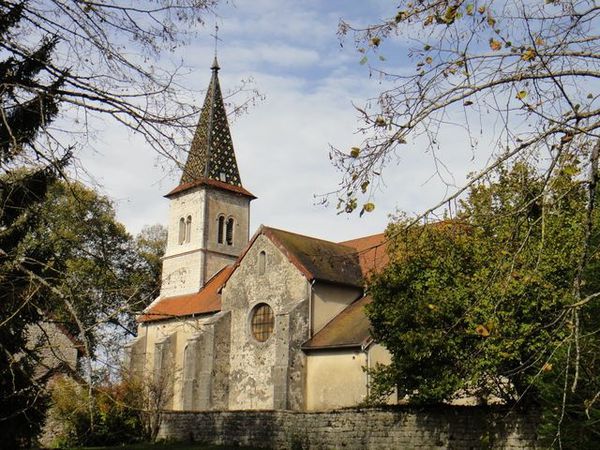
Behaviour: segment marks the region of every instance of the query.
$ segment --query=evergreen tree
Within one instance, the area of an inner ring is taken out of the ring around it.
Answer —
[[[48,187],[56,178],[69,159],[69,153],[54,157],[36,152],[35,137],[57,116],[59,99],[54,95],[63,82],[63,77],[50,77],[45,70],[49,62],[57,40],[50,38],[44,40],[32,51],[23,50],[19,56],[14,55],[0,61],[0,158],[4,174],[0,182],[0,435],[5,448],[27,445],[30,439],[37,434],[44,412],[45,398],[40,387],[44,380],[33,380],[33,366],[35,359],[26,345],[26,325],[38,320],[52,284],[52,277],[47,277],[47,268],[44,262],[48,260],[49,255],[23,245],[27,235],[37,222],[34,206],[44,199]],[[13,39],[12,32],[18,27],[22,14],[24,3],[0,2],[0,43]],[[30,164],[32,171],[23,172],[17,168]]]

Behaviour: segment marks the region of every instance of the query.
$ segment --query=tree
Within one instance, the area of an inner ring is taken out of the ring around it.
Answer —
[[[484,402],[495,398],[509,404],[540,404],[546,407],[547,430],[554,437],[558,420],[563,431],[561,444],[579,448],[592,448],[600,432],[596,421],[600,413],[592,400],[600,385],[595,353],[600,343],[595,335],[597,307],[581,310],[578,324],[573,322],[572,307],[578,300],[573,282],[577,275],[582,250],[586,245],[586,191],[578,180],[579,165],[573,155],[562,157],[556,175],[546,180],[530,166],[518,163],[509,168],[501,167],[498,174],[474,185],[453,219],[406,230],[407,217],[389,226],[387,233],[396,236],[391,247],[392,263],[370,281],[369,289],[375,301],[367,308],[375,339],[383,343],[393,355],[392,365],[375,370],[376,393],[383,396],[395,387],[413,403],[446,402],[470,393]],[[594,254],[583,277],[584,293],[594,295],[598,281],[597,258]],[[565,417],[555,414],[565,382],[570,390],[578,385],[577,393],[565,407]],[[569,357],[579,352],[579,368]],[[592,240],[597,241],[599,234],[595,232]],[[594,224],[600,219],[595,213]]]
[[[581,418],[596,411],[600,391],[594,383],[582,383],[583,373],[595,373],[596,358],[591,346],[584,349],[584,323],[591,327],[599,295],[586,275],[594,269],[598,246],[596,217],[600,115],[597,92],[593,89],[600,77],[600,38],[597,34],[599,6],[585,0],[549,1],[535,3],[513,0],[498,3],[442,0],[413,2],[405,0],[397,4],[391,18],[366,27],[357,27],[342,21],[339,29],[340,35],[354,37],[363,64],[368,65],[371,74],[379,75],[387,88],[363,109],[358,107],[366,140],[349,150],[333,149],[332,158],[344,176],[338,194],[338,208],[350,212],[368,212],[374,208],[372,199],[388,163],[409,143],[421,144],[434,157],[437,168],[445,164],[440,155],[450,144],[441,136],[452,132],[454,150],[459,133],[463,133],[466,148],[475,154],[488,140],[494,143],[492,158],[487,158],[489,148],[483,149],[487,164],[438,203],[426,208],[420,215],[391,228],[388,235],[391,245],[410,228],[433,217],[444,207],[465,198],[470,189],[518,162],[535,163],[534,179],[541,187],[538,198],[553,196],[549,180],[558,178],[567,154],[579,162],[576,179],[581,185],[583,199],[573,217],[579,220],[580,242],[576,247],[577,258],[566,247],[560,255],[574,265],[565,274],[565,282],[573,288],[561,301],[566,305],[564,319],[546,324],[557,337],[565,333],[564,357],[551,373],[564,375],[559,393],[554,392],[557,415],[554,425],[556,441],[560,447],[565,437],[564,424],[571,412]],[[408,46],[409,67],[395,72],[399,58],[386,54],[397,40]],[[522,244],[512,247],[518,254],[506,255],[508,259],[520,256],[519,249],[527,247],[529,236],[519,235]],[[462,383],[448,374],[447,389]],[[523,301],[530,303],[535,293],[522,291]],[[543,251],[551,243],[543,241]],[[486,260],[476,260],[485,267]]]
[[[25,0],[21,1],[0,1],[0,45],[3,51],[0,66],[0,350],[0,433],[6,446],[26,445],[39,428],[44,407],[43,380],[32,379],[32,366],[37,358],[35,352],[25,346],[27,325],[48,317],[50,312],[81,336],[88,351],[95,346],[93,320],[122,325],[120,300],[138,298],[147,301],[139,290],[126,293],[119,289],[126,274],[124,260],[133,254],[130,250],[119,256],[116,252],[130,246],[123,230],[100,220],[99,224],[109,226],[95,230],[99,240],[85,245],[68,234],[53,240],[41,224],[59,226],[60,210],[43,210],[46,193],[59,177],[65,177],[65,168],[79,145],[87,143],[89,117],[94,115],[108,117],[141,134],[158,151],[170,155],[178,150],[178,137],[187,136],[191,108],[180,100],[175,70],[165,70],[155,64],[162,53],[183,43],[192,27],[213,4],[212,0],[147,1],[124,4],[114,1],[106,2]],[[97,274],[107,291],[101,293],[91,283]],[[106,202],[101,201],[96,212],[108,220]],[[100,313],[92,309],[89,298],[102,301]],[[59,207],[64,207],[59,196],[51,199]],[[80,302],[83,292],[90,295],[87,302]],[[92,200],[83,190],[78,191],[86,200]],[[116,233],[105,240],[104,232]],[[75,204],[66,204],[74,211]]]
[[[566,148],[578,151],[582,161],[588,161],[599,135],[600,115],[597,104],[599,94],[592,88],[600,77],[600,38],[595,32],[598,28],[598,7],[592,2],[581,0],[526,2],[519,0],[509,0],[500,3],[445,0],[428,0],[416,2],[400,1],[391,18],[366,27],[357,28],[344,21],[340,23],[339,34],[353,36],[364,64],[369,63],[370,72],[380,76],[390,87],[366,107],[358,109],[362,119],[361,131],[368,136],[363,144],[348,151],[334,150],[335,163],[343,171],[341,190],[349,194],[341,197],[339,207],[351,211],[357,208],[361,194],[372,196],[390,158],[402,154],[403,146],[410,141],[422,143],[442,165],[443,161],[438,155],[447,147],[439,133],[451,131],[455,137],[463,133],[465,145],[475,151],[482,145],[489,145],[480,135],[490,135],[497,145],[495,156],[469,183],[475,182],[511,158],[538,155],[555,161]],[[387,44],[399,39],[408,46],[409,66],[399,74],[392,70],[405,58],[395,55],[386,60]],[[456,198],[466,190],[464,186],[444,201]]]
[[[134,239],[116,219],[113,204],[109,199],[77,182],[55,182],[48,190],[46,198],[36,206],[36,213],[40,219],[38,226],[27,235],[26,240],[28,246],[39,249],[51,256],[45,260],[47,279],[52,279],[57,291],[49,298],[54,320],[59,321],[74,335],[82,333],[72,317],[72,312],[65,308],[63,298],[70,298],[79,321],[84,325],[90,347],[90,354],[93,354],[99,328],[110,324],[129,336],[136,332],[131,327],[133,315],[149,304],[155,296],[157,258],[164,249],[159,228],[146,238]]]
[[[29,439],[38,433],[46,401],[41,386],[42,380],[32,381],[34,355],[25,345],[27,324],[40,320],[49,293],[52,287],[51,283],[36,283],[44,278],[47,269],[43,263],[49,256],[43,252],[29,251],[22,247],[27,235],[40,221],[32,209],[45,195],[49,185],[56,179],[71,157],[67,151],[61,158],[40,161],[33,170],[26,172],[14,172],[0,178],[0,412],[0,433],[3,437],[3,445],[10,447],[28,444]],[[0,61],[0,104],[2,115],[0,122],[0,161],[3,167],[14,167],[19,165],[27,151],[35,148],[36,139],[49,125],[58,113],[58,98],[53,95],[64,83],[64,77],[59,74],[51,79],[42,80],[40,74],[44,66],[49,64],[56,40],[44,38],[28,55],[10,56]],[[4,42],[21,19],[23,5],[3,6],[0,10],[0,40]]]

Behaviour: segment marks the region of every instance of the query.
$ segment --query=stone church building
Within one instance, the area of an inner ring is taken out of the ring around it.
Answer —
[[[364,276],[387,263],[382,234],[338,243],[262,226],[250,237],[249,228],[251,202],[257,198],[242,186],[218,78],[219,67],[215,58],[210,84],[179,185],[166,195],[170,202],[167,249],[163,261],[162,285],[160,294],[139,319],[138,336],[129,349],[130,366],[135,373],[163,384],[168,393],[166,408],[174,410],[229,410],[262,409],[319,410],[357,405],[366,398],[370,381],[364,368],[391,361],[388,352],[371,339],[363,307],[371,300],[363,292]]]

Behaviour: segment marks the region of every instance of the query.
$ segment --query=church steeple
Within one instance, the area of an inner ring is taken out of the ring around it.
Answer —
[[[211,68],[212,72],[211,79],[201,112],[199,121],[183,171],[179,185],[200,181],[204,179],[216,180],[235,186],[242,186],[229,127],[218,76],[219,67],[216,56]]]
[[[212,76],[196,130],[179,185],[166,195],[170,202],[167,248],[163,260],[161,297],[169,297],[197,293],[211,277],[227,265],[234,262],[248,243],[250,218],[250,203],[255,197],[242,186],[218,78],[219,65],[215,56],[212,66]]]

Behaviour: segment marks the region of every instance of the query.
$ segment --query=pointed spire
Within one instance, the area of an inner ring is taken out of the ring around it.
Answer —
[[[195,182],[204,179],[212,179],[236,186],[242,186],[234,150],[218,77],[219,65],[215,54],[214,61],[211,68],[212,76],[201,112],[198,124],[181,178],[180,184]]]

